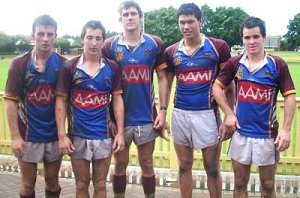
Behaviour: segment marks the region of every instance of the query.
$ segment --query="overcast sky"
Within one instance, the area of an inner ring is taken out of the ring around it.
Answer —
[[[117,9],[119,4],[123,0],[36,0],[7,0],[1,1],[0,22],[0,30],[11,35],[21,34],[28,35],[31,33],[31,28],[33,20],[38,16],[42,14],[48,14],[55,18],[58,24],[58,36],[60,37],[66,34],[75,36],[80,34],[82,26],[88,21],[93,19],[102,21],[102,22],[107,30],[120,32],[121,28],[121,24],[118,21],[118,16]],[[300,13],[300,0],[211,0],[200,0],[196,1],[186,0],[136,0],[141,6],[143,11],[147,11],[172,6],[178,8],[180,4],[188,2],[195,2],[199,7],[205,4],[209,5],[213,9],[219,6],[234,7],[241,7],[247,14],[259,17],[266,22],[267,32],[268,35],[284,35],[287,31],[287,27],[289,20],[292,20],[296,14]]]

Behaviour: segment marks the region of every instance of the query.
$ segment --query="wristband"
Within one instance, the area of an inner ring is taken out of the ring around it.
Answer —
[[[162,111],[167,111],[167,107],[165,106],[161,106],[160,109]]]

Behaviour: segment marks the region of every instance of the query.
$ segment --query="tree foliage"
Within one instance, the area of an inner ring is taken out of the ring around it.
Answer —
[[[240,8],[224,7],[217,7],[215,11],[207,5],[203,5],[201,8],[203,15],[203,24],[201,30],[206,36],[210,36],[219,38],[223,39],[228,42],[230,46],[242,43],[241,38],[239,33],[239,29],[240,25],[248,15],[247,13]],[[167,47],[168,46],[180,40],[182,36],[180,32],[178,27],[178,23],[176,15],[177,11],[173,6],[168,8],[163,8],[145,13],[145,32],[160,36]]]
[[[293,20],[290,20],[288,26],[288,31],[284,36],[284,37],[286,40],[286,45],[285,47],[289,50],[294,50],[299,47],[300,47],[300,13],[298,13],[298,14],[294,16]]]
[[[144,28],[146,33],[153,34],[159,36],[163,41],[166,47],[180,40],[182,36],[179,30],[178,25],[176,14],[177,10],[173,7],[169,7],[167,8],[160,8],[160,9],[147,12],[144,15]]]
[[[64,54],[65,54],[69,53],[70,45],[71,47],[70,41],[66,38],[57,38],[54,43],[54,48],[59,48],[61,49],[61,53]]]

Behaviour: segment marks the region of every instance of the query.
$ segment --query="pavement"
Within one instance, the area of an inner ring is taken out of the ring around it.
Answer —
[[[17,160],[13,157],[0,155],[0,198],[19,198],[18,193],[20,187],[21,175]],[[177,173],[172,172],[168,169],[161,169],[155,168],[157,181],[155,197],[158,198],[181,198],[177,182]],[[276,185],[277,197],[285,198],[300,197],[300,176],[280,176],[276,175]],[[63,161],[60,172],[60,183],[62,190],[60,198],[75,198],[75,185],[74,174],[71,169],[70,162]],[[143,198],[144,196],[143,190],[141,184],[140,171],[140,167],[129,167],[127,182],[128,180],[125,197],[134,198]],[[206,176],[204,172],[193,172],[195,181],[192,198],[209,198],[209,194],[207,188]],[[226,173],[222,172],[223,179],[222,194],[222,198],[229,198],[233,197],[233,173]],[[260,188],[258,175],[251,174],[251,176],[248,187],[248,197],[252,198],[261,197]],[[42,164],[39,164],[38,169],[38,173],[35,190],[37,198],[43,198],[45,197],[44,193],[45,185],[42,173],[43,173]],[[113,193],[111,180],[112,176],[113,166],[111,166],[107,179],[107,198],[113,198]],[[89,189],[92,198],[93,193],[93,186],[91,182]]]

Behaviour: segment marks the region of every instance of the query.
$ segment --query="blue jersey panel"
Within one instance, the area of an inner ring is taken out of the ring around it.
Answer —
[[[54,92],[57,80],[57,75],[61,64],[60,60],[54,52],[46,62],[46,63],[44,72],[38,72],[35,67],[35,65],[31,60],[28,64],[27,70],[25,74],[25,90],[26,98],[25,105],[27,110],[26,115],[29,125],[28,137],[27,141],[32,142],[49,142],[54,141],[58,139],[57,134],[57,129],[55,119],[55,103]]]

